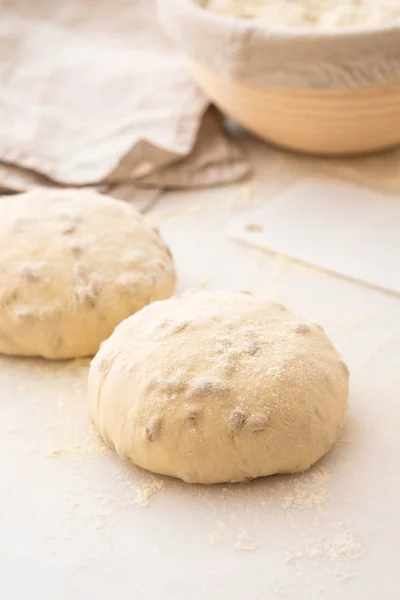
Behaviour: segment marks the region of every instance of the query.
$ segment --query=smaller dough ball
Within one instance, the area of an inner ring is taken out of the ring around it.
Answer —
[[[151,227],[133,207],[121,201],[89,191],[75,190],[39,190],[0,199],[0,352],[6,354],[61,359],[95,355],[101,342],[111,334],[117,324],[152,301],[167,298],[175,292],[175,272],[171,254],[158,232]]]
[[[123,458],[151,471],[180,478],[188,482],[209,484],[227,482],[239,482],[277,473],[303,472],[325,454],[337,438],[344,420],[348,396],[348,370],[320,326],[308,322],[289,312],[282,306],[264,298],[238,292],[192,292],[168,300],[152,304],[119,325],[92,361],[89,376],[90,411],[93,422],[103,438]]]

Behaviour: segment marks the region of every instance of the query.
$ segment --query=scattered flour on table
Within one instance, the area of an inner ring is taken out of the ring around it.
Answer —
[[[315,508],[320,514],[329,499],[329,495],[325,485],[331,478],[331,472],[327,469],[321,469],[312,472],[306,477],[300,478],[293,482],[288,486],[284,483],[282,486],[281,507],[285,509],[290,508]]]
[[[265,202],[265,200],[271,197],[289,185],[292,181],[276,181],[272,178],[263,182],[263,190],[262,194],[258,193],[260,182],[254,177],[231,192],[226,199],[222,197],[216,207],[213,197],[211,202],[208,201],[208,197],[204,200],[188,203],[188,199],[185,197],[185,204],[176,205],[162,208],[163,198],[159,203],[156,209],[147,215],[147,219],[154,225],[159,225],[171,219],[190,217],[196,218],[200,214],[209,214],[222,209],[228,213],[232,213],[256,206]],[[274,158],[273,163],[278,159]],[[277,170],[274,166],[273,171]]]
[[[223,523],[219,521],[217,528],[209,535],[209,539],[211,547],[214,547],[221,543],[224,539],[224,530],[225,528]]]
[[[285,551],[284,553],[285,557],[285,563],[293,563],[304,557],[304,553],[303,551],[293,552],[289,551]]]
[[[109,454],[110,450],[102,441],[98,440],[83,440],[78,443],[74,443],[67,445],[63,447],[56,447],[48,451],[46,455],[48,457],[58,457],[62,456],[67,457],[76,457],[79,461],[79,455],[105,454]]]
[[[7,371],[1,372],[1,384],[8,389],[26,370],[25,394],[29,394],[31,410],[37,413],[44,439],[38,438],[38,452],[34,459],[29,457],[25,445],[26,469],[42,456],[45,461],[66,461],[65,469],[75,471],[76,488],[65,487],[66,503],[63,528],[43,530],[43,538],[50,540],[49,553],[56,543],[63,543],[85,527],[91,527],[101,538],[96,554],[110,553],[113,547],[114,528],[122,508],[161,510],[156,503],[164,492],[175,487],[177,494],[191,500],[193,507],[205,506],[209,515],[218,516],[218,526],[209,535],[209,545],[219,551],[223,542],[231,543],[235,551],[253,552],[258,547],[252,536],[260,527],[269,529],[273,525],[277,508],[284,512],[287,524],[297,537],[292,547],[282,549],[284,562],[300,576],[299,568],[311,561],[330,563],[337,576],[344,581],[357,576],[353,566],[364,551],[354,532],[346,524],[332,522],[328,508],[330,499],[329,486],[332,476],[330,469],[318,467],[300,475],[257,480],[244,486],[228,485],[212,487],[196,486],[189,487],[146,473],[118,460],[113,451],[103,444],[88,423],[86,413],[86,381],[88,361],[73,361],[67,364],[49,366],[43,362],[22,364],[21,368],[14,368],[14,361],[7,361]],[[21,439],[32,443],[32,436],[25,421],[19,422],[15,415],[12,422],[3,425],[15,444]],[[18,484],[21,490],[17,502],[22,514],[35,516],[35,512],[28,493],[30,483],[29,479]],[[90,566],[83,555],[71,568],[81,569]],[[62,478],[60,484],[66,486],[68,481]],[[15,402],[11,396],[5,401]],[[303,531],[304,523],[309,528]]]
[[[54,448],[48,452],[47,455],[48,456],[50,457],[55,456],[59,456],[63,454],[64,453],[64,449],[62,448]]]
[[[296,180],[294,174],[288,175],[282,168],[283,164],[281,154],[274,152],[269,158],[270,162],[266,171],[266,163],[263,163],[263,171],[262,175],[253,177],[252,179],[243,183],[234,194],[222,203],[223,208],[230,213],[241,211],[263,204],[292,185]]]
[[[234,548],[237,550],[249,552],[253,551],[257,549],[257,544],[254,543],[245,528],[241,528],[237,536],[237,539]]]
[[[347,581],[358,576],[358,572],[354,570],[355,561],[361,557],[364,552],[362,545],[356,539],[354,533],[340,524],[335,524],[332,528],[332,534],[313,539],[309,537],[301,550],[286,550],[284,553],[284,562],[290,567],[294,567],[297,569],[300,563],[303,567],[309,561],[320,563],[330,564],[333,571],[338,579],[343,581]],[[297,570],[296,575],[303,576],[304,570]]]
[[[144,507],[149,506],[152,498],[155,494],[165,489],[165,484],[162,480],[154,479],[153,480],[143,485],[136,490],[135,503],[137,506]]]
[[[215,532],[210,535],[210,545],[213,547],[222,542],[223,540],[222,534],[219,532]]]
[[[363,548],[354,535],[343,523],[337,523],[332,526],[332,533],[328,536],[321,537],[313,541],[310,545],[307,552],[308,557],[314,559],[318,559],[341,562],[359,558],[363,553]]]

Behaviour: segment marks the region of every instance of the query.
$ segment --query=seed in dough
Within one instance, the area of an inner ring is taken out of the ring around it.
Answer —
[[[265,298],[236,292],[214,292],[198,291],[151,304],[121,323],[109,339],[104,342],[92,362],[89,375],[90,416],[102,437],[117,450],[121,457],[153,472],[177,477],[187,482],[208,484],[243,481],[277,473],[294,473],[306,470],[326,453],[335,441],[344,422],[348,397],[349,374],[339,355],[321,328],[300,318]],[[105,373],[103,364],[112,360],[113,368]],[[190,323],[186,328],[179,327],[183,323]]]
[[[228,417],[227,421],[229,430],[232,435],[237,435],[243,430],[246,420],[246,416],[244,412],[239,409],[235,409]]]
[[[1,267],[0,290],[0,331],[8,333],[0,337],[0,352],[5,354],[62,359],[94,355],[103,340],[110,336],[116,325],[151,301],[165,299],[174,293],[176,279],[173,261],[168,248],[161,237],[132,206],[121,201],[86,190],[59,190],[43,189],[0,199],[0,251]],[[122,289],[117,282],[122,280],[126,283]],[[135,261],[126,259],[134,255]]]

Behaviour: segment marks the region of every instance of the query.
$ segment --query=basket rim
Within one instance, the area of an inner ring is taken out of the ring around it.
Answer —
[[[158,0],[160,21],[166,31],[182,51],[193,60],[223,76],[269,87],[292,89],[354,89],[374,85],[398,84],[400,80],[400,24],[376,28],[332,29],[327,32],[316,29],[267,28],[258,22],[216,13],[205,8],[196,0]]]
[[[364,37],[373,34],[385,34],[398,32],[400,35],[400,21],[396,24],[372,26],[353,26],[338,28],[291,27],[287,27],[265,26],[255,19],[253,20],[238,17],[213,11],[201,6],[197,0],[169,0],[186,6],[187,9],[200,18],[209,19],[213,22],[222,26],[231,27],[234,22],[235,29],[239,29],[244,32],[250,29],[266,37],[278,35],[281,39],[302,38],[312,38],[313,40],[324,39],[348,38],[355,39]]]

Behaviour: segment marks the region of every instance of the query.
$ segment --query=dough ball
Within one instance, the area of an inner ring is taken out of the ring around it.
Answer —
[[[184,295],[150,305],[120,324],[92,361],[89,377],[90,408],[92,420],[106,443],[114,447],[119,455],[150,471],[180,478],[187,482],[207,484],[244,481],[276,473],[303,472],[325,454],[337,438],[344,420],[348,395],[348,370],[320,326],[310,323],[291,313],[282,306],[263,298],[239,292],[190,292]]]
[[[0,352],[4,354],[62,359],[92,355],[96,353],[102,340],[108,337],[118,323],[152,301],[167,298],[174,292],[175,280],[173,261],[169,250],[158,233],[128,204],[90,191],[64,190],[39,190],[0,199]]]

